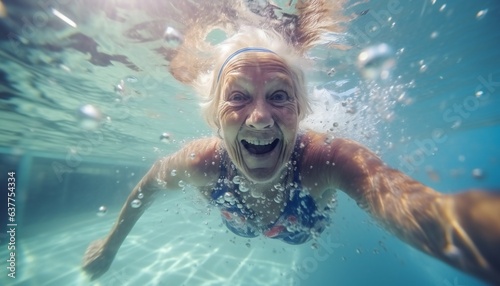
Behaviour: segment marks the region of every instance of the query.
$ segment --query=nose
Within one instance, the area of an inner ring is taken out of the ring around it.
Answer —
[[[252,129],[261,130],[271,128],[274,124],[274,120],[271,113],[270,107],[264,102],[259,100],[255,104],[251,113],[246,120],[246,125]]]

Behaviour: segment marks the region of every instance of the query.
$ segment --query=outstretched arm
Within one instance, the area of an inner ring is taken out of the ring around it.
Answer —
[[[108,270],[122,243],[137,221],[153,201],[155,195],[161,188],[155,180],[162,164],[160,159],[153,166],[132,191],[125,202],[115,223],[108,236],[102,239],[92,242],[85,253],[82,266],[83,270],[89,275],[91,280],[98,278]]]
[[[323,134],[309,132],[303,141],[305,145],[303,157],[305,178],[312,177],[311,182],[324,186],[320,189],[337,188],[345,192],[387,229],[409,244],[453,266],[494,284],[500,285],[500,195],[479,190],[450,195],[440,193],[387,166],[373,153],[365,147],[351,140],[339,139],[330,140]],[[315,165],[314,169],[306,168]]]
[[[344,191],[388,229],[402,239],[417,248],[453,266],[494,284],[500,284],[500,194],[481,191],[471,191],[451,195],[441,194],[398,171],[388,167],[374,154],[366,148],[352,141],[337,139],[332,144],[332,154],[337,167],[336,177],[341,181],[339,188]]]
[[[217,159],[217,139],[203,139],[192,142],[181,150],[171,156],[163,158],[157,161],[131,192],[123,206],[117,219],[109,234],[105,238],[97,240],[90,244],[84,256],[82,268],[89,275],[91,280],[98,278],[108,270],[121,245],[137,221],[145,211],[152,203],[156,194],[161,190],[176,189],[180,180],[195,186],[207,185],[216,173]]]

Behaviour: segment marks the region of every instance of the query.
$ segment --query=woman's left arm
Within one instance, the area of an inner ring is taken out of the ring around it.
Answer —
[[[328,158],[330,162],[326,170],[330,186],[335,186],[349,195],[387,229],[409,244],[455,267],[496,285],[500,285],[500,194],[476,190],[453,194],[442,194],[414,180],[400,171],[388,167],[373,153],[365,147],[353,141],[342,139],[335,139],[326,144],[321,136],[310,136],[310,145],[323,147],[316,148],[306,148],[313,152],[304,157]]]

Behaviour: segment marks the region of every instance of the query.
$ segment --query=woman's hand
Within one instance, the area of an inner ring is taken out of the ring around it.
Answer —
[[[90,278],[91,281],[96,279],[104,274],[109,268],[114,258],[115,254],[110,251],[106,249],[105,240],[101,239],[92,242],[88,247],[85,253],[82,264],[82,268]]]

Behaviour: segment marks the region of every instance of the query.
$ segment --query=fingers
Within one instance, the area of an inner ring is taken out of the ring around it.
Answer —
[[[87,249],[84,255],[82,263],[82,269],[89,277],[91,281],[95,280],[104,274],[109,268],[111,264],[113,259],[113,255],[107,255],[105,249],[104,240],[98,240],[91,243]]]

